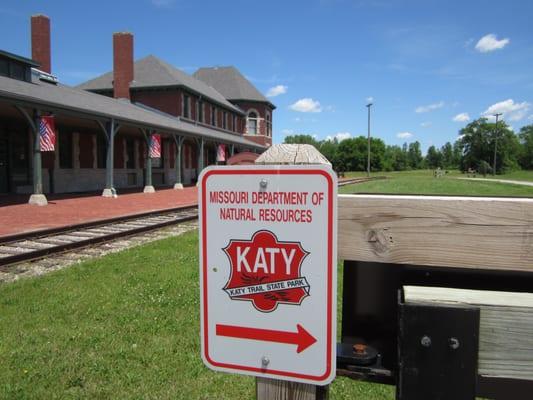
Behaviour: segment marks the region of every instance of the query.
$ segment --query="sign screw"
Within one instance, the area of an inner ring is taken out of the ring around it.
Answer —
[[[449,345],[450,348],[454,350],[458,349],[460,346],[460,344],[458,339],[454,337],[450,337],[448,341]]]
[[[262,189],[266,189],[268,184],[268,182],[264,177],[260,182],[260,186]]]
[[[265,367],[269,364],[270,361],[268,357],[264,356],[261,359],[262,366]]]
[[[429,336],[425,335],[421,338],[421,340],[420,342],[423,347],[430,347],[431,345],[431,338]]]

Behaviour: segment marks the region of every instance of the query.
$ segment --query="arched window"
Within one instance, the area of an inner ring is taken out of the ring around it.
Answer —
[[[251,135],[255,135],[259,132],[257,132],[258,122],[258,116],[256,112],[252,111],[248,113],[247,118],[247,134]]]

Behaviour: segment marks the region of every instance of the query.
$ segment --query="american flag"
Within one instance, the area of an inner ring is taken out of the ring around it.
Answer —
[[[55,144],[56,140],[55,129],[54,116],[41,116],[39,126],[40,148],[41,151],[55,151]]]
[[[153,134],[151,136],[149,152],[149,157],[152,158],[160,158],[161,156],[161,136],[158,134]]]

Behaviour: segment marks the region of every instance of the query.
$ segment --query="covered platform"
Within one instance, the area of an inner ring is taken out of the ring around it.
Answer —
[[[29,232],[63,227],[119,217],[169,209],[197,204],[197,187],[192,187],[186,187],[182,190],[162,189],[150,194],[136,192],[132,193],[125,193],[116,198],[103,197],[100,192],[80,194],[58,194],[48,195],[48,207],[36,207],[27,203],[27,196],[21,195],[0,195],[0,237],[4,237]]]

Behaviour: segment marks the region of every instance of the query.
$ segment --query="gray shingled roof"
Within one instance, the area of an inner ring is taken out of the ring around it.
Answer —
[[[218,104],[227,108],[243,114],[242,110],[232,104],[221,94],[214,89],[203,82],[189,75],[156,57],[152,55],[150,55],[134,62],[134,81],[130,84],[130,88],[145,88],[183,86],[190,90],[208,98]],[[92,91],[113,90],[113,71],[111,71],[77,86],[77,88]]]
[[[193,75],[196,78],[204,82],[208,85],[214,88],[224,96],[227,100],[249,100],[253,101],[266,102],[270,104],[274,107],[274,105],[263,95],[233,66],[226,67],[207,67],[198,69]]]
[[[151,111],[124,100],[120,100],[59,84],[55,85],[42,82],[36,80],[32,83],[22,81],[0,76],[0,100],[9,104],[16,104],[37,107],[59,113],[63,112],[84,118],[103,118],[108,119],[113,118],[118,122],[151,129],[180,134],[191,137],[201,137],[220,142],[245,146],[249,148],[264,150],[264,146],[252,142],[237,134],[228,133],[182,121],[177,118],[163,115],[157,112]]]

